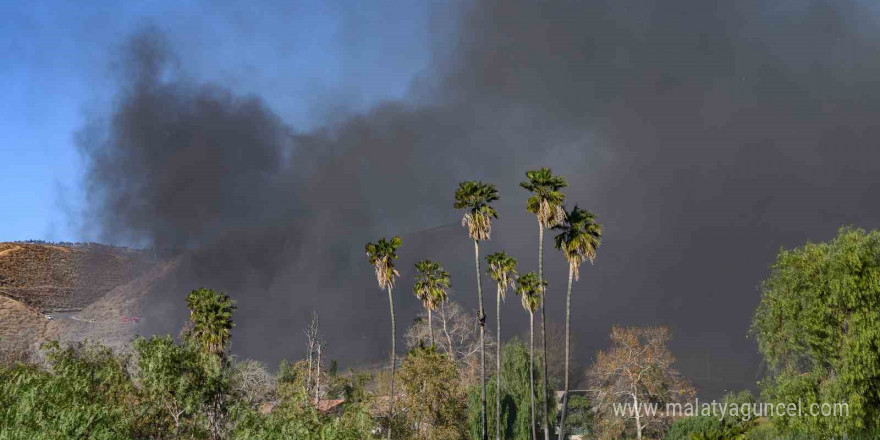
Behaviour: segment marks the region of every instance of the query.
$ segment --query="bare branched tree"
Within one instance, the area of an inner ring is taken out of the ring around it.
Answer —
[[[479,327],[473,318],[473,313],[468,313],[458,304],[452,301],[446,301],[434,312],[433,323],[435,333],[437,350],[448,355],[456,363],[460,377],[465,385],[478,385],[480,376],[480,352]],[[422,314],[406,332],[405,337],[408,348],[416,347],[421,343],[429,342],[430,334],[426,314]],[[492,358],[496,342],[492,333],[486,332],[485,339],[489,361],[494,362]]]
[[[304,383],[306,396],[311,396],[314,391],[313,383],[317,381],[316,375],[313,374],[313,371],[320,371],[320,366],[316,366],[316,354],[318,350],[319,338],[319,318],[317,312],[313,311],[311,317],[309,324],[304,331],[307,339],[307,364],[308,368],[307,375],[307,379],[305,385]]]
[[[327,342],[321,336],[319,326],[319,317],[317,312],[313,312],[312,317],[308,326],[304,331],[307,339],[307,376],[305,386],[306,396],[314,396],[315,403],[319,402],[323,394],[321,379],[324,374],[325,363],[323,356],[326,351]]]
[[[276,384],[275,377],[269,373],[263,364],[257,361],[251,360],[247,360],[234,363],[233,374],[231,378],[231,382],[233,393],[240,397],[240,399],[255,409],[264,403],[273,401],[275,397],[275,392]]]
[[[670,338],[668,329],[661,327],[633,328],[614,327],[611,333],[612,349],[599,353],[595,362],[588,372],[596,417],[598,439],[630,438],[634,435],[639,440],[646,434],[652,438],[662,434],[672,421],[665,412],[666,405],[672,403],[683,404],[693,397],[694,390],[673,366],[675,359],[666,345]],[[633,411],[614,412],[614,404],[623,405]],[[648,411],[648,406],[657,406],[657,411]]]

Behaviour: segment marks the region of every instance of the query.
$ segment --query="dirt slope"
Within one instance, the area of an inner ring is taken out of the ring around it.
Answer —
[[[79,310],[94,302],[115,287],[126,283],[143,273],[155,264],[149,252],[94,244],[60,245],[24,243],[0,243],[0,296],[11,298],[43,311]]]
[[[58,315],[48,324],[46,334],[49,338],[67,341],[76,341],[86,339],[99,341],[110,346],[119,346],[127,342],[148,324],[143,321],[144,306],[149,300],[150,294],[156,291],[158,286],[172,276],[178,265],[177,261],[167,261],[158,264],[130,282],[116,287],[80,312]],[[138,318],[137,323],[130,318]]]
[[[32,348],[46,338],[49,320],[36,310],[16,300],[0,296],[0,359],[8,354],[24,352]]]
[[[41,342],[51,339],[70,340],[101,340],[113,344],[130,339],[140,324],[127,319],[140,314],[141,304],[157,282],[173,270],[173,263],[158,262],[150,252],[93,244],[62,245],[30,243],[0,243],[0,354],[16,353],[33,348]]]

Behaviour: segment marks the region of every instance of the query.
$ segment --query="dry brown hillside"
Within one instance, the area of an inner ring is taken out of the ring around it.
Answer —
[[[3,358],[12,354],[26,351],[37,343],[44,340],[47,334],[47,328],[49,321],[38,311],[16,300],[0,296],[0,363]]]
[[[134,326],[121,322],[121,318],[137,314],[141,303],[157,279],[168,273],[168,263],[158,264],[149,252],[94,244],[58,244],[17,243],[0,243],[0,363],[31,350],[46,339],[77,340],[81,339],[104,340],[112,343],[126,340],[133,334]]]
[[[142,321],[144,313],[144,306],[152,292],[170,276],[172,276],[178,265],[176,259],[159,263],[128,283],[118,286],[84,309],[74,314],[57,315],[48,325],[45,333],[48,338],[66,341],[77,341],[85,339],[96,340],[110,346],[119,346],[127,342],[139,332],[147,323]],[[132,321],[130,317],[138,317],[138,321]]]
[[[0,296],[11,298],[43,311],[81,310],[117,286],[127,283],[155,265],[148,252],[93,244],[61,245],[21,243],[0,243]]]

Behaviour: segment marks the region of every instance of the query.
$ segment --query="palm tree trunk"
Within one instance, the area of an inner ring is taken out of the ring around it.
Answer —
[[[566,421],[569,387],[570,365],[570,359],[571,355],[570,348],[570,321],[571,299],[573,276],[573,272],[570,266],[569,271],[566,305],[565,338],[565,369],[564,390],[562,406],[562,411],[560,420],[558,440],[563,440],[565,437],[565,425]]]
[[[391,340],[391,373],[390,384],[389,407],[389,421],[387,438],[391,439],[392,435],[392,431],[394,411],[394,383],[396,363],[396,325],[394,311],[394,305],[392,291],[392,289],[389,285],[388,294],[390,308],[392,337]]]
[[[478,297],[478,320],[480,331],[480,364],[481,370],[480,374],[481,378],[481,439],[488,440],[487,417],[486,386],[485,375],[485,340],[484,336],[485,316],[483,304],[481,285],[481,279],[479,253],[479,245],[477,240],[474,240],[475,252],[475,262],[477,279]]]
[[[430,335],[430,342],[431,346],[434,346],[434,334],[432,322],[432,312],[431,308],[428,308],[428,320]]]
[[[501,431],[500,427],[501,419],[501,409],[500,405],[501,387],[501,299],[501,289],[499,284],[496,300],[496,394],[495,398],[496,412],[496,440],[501,440]]]
[[[545,440],[550,440],[550,430],[547,391],[549,387],[547,360],[546,339],[546,317],[545,313],[546,293],[544,289],[541,304],[541,323],[542,353],[543,385],[542,389],[543,421],[543,427]],[[539,284],[543,289],[543,240],[544,230],[543,225],[539,222]]]
[[[536,416],[535,397],[534,386],[535,382],[534,373],[534,313],[530,311],[530,364],[529,368],[530,376],[530,385],[531,419],[531,426],[532,440],[537,440],[536,423]]]

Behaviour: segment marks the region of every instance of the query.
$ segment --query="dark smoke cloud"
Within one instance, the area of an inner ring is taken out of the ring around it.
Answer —
[[[453,24],[438,27],[431,66],[414,82],[409,100],[385,103],[308,133],[291,130],[258,99],[187,80],[176,72],[174,55],[156,31],[138,33],[126,51],[123,83],[108,122],[84,130],[81,145],[89,161],[88,185],[94,208],[90,218],[108,241],[140,242],[161,248],[192,249],[180,287],[205,284],[229,291],[240,303],[234,350],[272,362],[297,352],[305,316],[315,307],[322,313],[332,355],[350,364],[385,358],[388,309],[362,256],[363,243],[383,235],[404,235],[400,264],[404,277],[397,291],[404,325],[419,309],[410,292],[413,261],[429,256],[450,267],[456,299],[474,305],[472,251],[451,207],[451,195],[459,179],[474,178],[499,184],[501,217],[486,251],[504,248],[519,257],[524,270],[536,268],[536,221],[523,210],[525,195],[517,186],[525,170],[546,165],[569,178],[568,198],[597,213],[606,226],[606,238],[595,266],[582,270],[573,310],[582,363],[604,346],[612,323],[670,325],[683,369],[707,394],[753,386],[760,367],[754,344],[745,337],[758,296],[757,287],[779,247],[830,238],[841,224],[875,227],[880,209],[875,201],[880,182],[877,172],[880,98],[876,78],[880,61],[876,14],[861,2],[654,2],[514,0],[455,4]],[[549,316],[561,320],[565,263],[548,248]],[[522,332],[516,300],[505,305],[509,335]],[[182,304],[183,290],[164,297]]]

